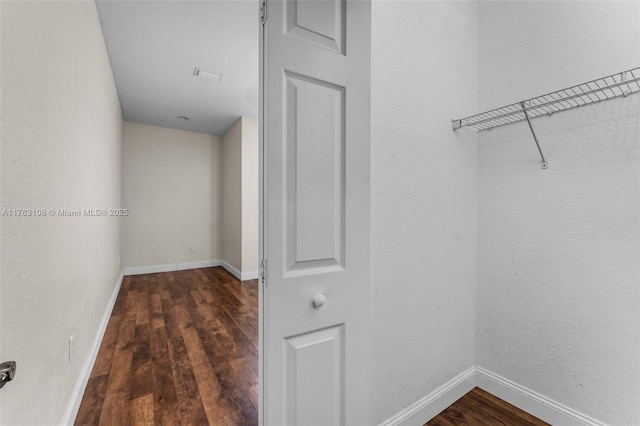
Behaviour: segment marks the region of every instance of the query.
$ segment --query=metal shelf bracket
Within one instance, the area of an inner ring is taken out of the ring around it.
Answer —
[[[543,169],[547,169],[548,165],[548,164],[541,149],[540,145],[534,130],[532,126],[530,118],[524,101],[520,103],[520,104],[525,117],[528,124],[533,137],[542,160],[541,167]]]

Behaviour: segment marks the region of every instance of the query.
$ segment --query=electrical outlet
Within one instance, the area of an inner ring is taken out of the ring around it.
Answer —
[[[68,355],[69,361],[71,361],[73,357],[74,349],[74,335],[71,335],[68,340]]]
[[[189,246],[189,252],[195,252],[194,248],[192,247],[194,246]]]

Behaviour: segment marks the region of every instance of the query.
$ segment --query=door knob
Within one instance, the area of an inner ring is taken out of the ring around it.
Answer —
[[[313,306],[317,308],[318,308],[322,307],[325,303],[326,302],[326,298],[325,295],[321,294],[316,294],[313,298]]]
[[[14,379],[16,368],[16,364],[14,361],[5,362],[0,365],[0,389],[8,382]]]

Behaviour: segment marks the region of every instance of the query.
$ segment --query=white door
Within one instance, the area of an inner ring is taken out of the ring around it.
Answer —
[[[368,327],[369,211],[370,57],[370,2],[361,0],[268,0],[263,39],[263,189],[263,258],[267,259],[266,285],[263,289],[261,421],[268,425],[359,425],[368,423],[369,331]]]

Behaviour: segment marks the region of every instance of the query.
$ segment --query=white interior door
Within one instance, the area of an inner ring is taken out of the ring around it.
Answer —
[[[358,425],[368,423],[369,331],[368,327],[369,211],[370,56],[370,2],[360,0],[268,0],[266,21],[263,34],[263,189],[263,258],[267,259],[266,285],[263,289],[261,421],[268,425]]]

